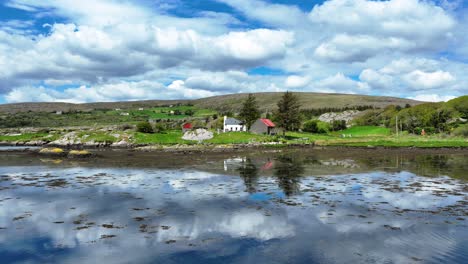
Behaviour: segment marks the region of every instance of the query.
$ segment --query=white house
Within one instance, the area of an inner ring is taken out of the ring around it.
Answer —
[[[234,118],[230,118],[226,116],[224,116],[224,120],[223,129],[224,132],[237,131],[247,131],[246,127],[241,121]]]

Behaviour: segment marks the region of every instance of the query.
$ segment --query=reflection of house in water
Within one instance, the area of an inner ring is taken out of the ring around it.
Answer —
[[[224,171],[234,171],[238,170],[238,168],[242,166],[246,159],[245,157],[238,157],[240,158],[236,158],[226,159],[224,161]]]

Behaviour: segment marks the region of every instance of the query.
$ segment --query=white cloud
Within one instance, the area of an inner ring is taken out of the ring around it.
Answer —
[[[424,72],[419,70],[415,70],[407,74],[403,78],[408,84],[412,88],[416,90],[431,89],[439,88],[445,86],[449,86],[456,79],[448,72],[441,71],[431,72]]]
[[[331,36],[318,47],[315,52],[319,57],[333,61],[343,61],[347,62],[364,61],[383,52],[400,51],[418,51],[433,50],[445,45],[452,36],[451,32],[455,25],[455,20],[441,8],[430,3],[416,0],[400,0],[380,1],[358,0],[330,0],[321,5],[315,6],[309,15],[310,20],[314,23],[321,26],[324,31],[331,32]]]
[[[337,74],[324,79],[317,82],[314,86],[320,89],[317,91],[328,92],[346,93],[351,94],[358,93],[363,93],[367,92],[369,88],[367,84],[365,83],[353,80],[341,73],[337,73]]]
[[[87,86],[83,86],[72,88],[68,88],[62,91],[58,91],[54,89],[42,87],[35,88],[31,87],[22,87],[14,89],[5,96],[7,102],[11,103],[20,102],[38,102],[42,101],[55,102],[83,103],[101,101],[99,102],[111,101],[134,100],[163,99],[180,99],[184,98],[188,99],[213,96],[217,93],[209,91],[194,89],[185,86],[184,81],[176,80],[166,87],[160,83],[147,81],[110,83],[110,84]]]
[[[384,50],[390,51],[395,50],[403,50],[405,51],[410,50],[416,46],[414,42],[401,38],[390,37],[386,38],[378,37],[367,35],[358,35],[338,34],[329,41],[321,44],[315,49],[315,56],[332,61],[364,61]]]
[[[450,71],[446,70],[447,66],[437,61],[418,58],[412,59],[401,59],[393,61],[379,69],[366,69],[362,71],[359,77],[361,81],[368,83],[373,89],[377,89],[388,92],[401,92],[412,93],[412,91],[429,90],[439,89],[442,88],[446,90],[453,90],[454,93],[457,93],[454,84],[456,84],[457,79]]]
[[[75,1],[69,0],[7,0],[5,5],[31,13],[31,20],[14,19],[3,22],[0,28],[0,91],[6,101],[31,100],[72,100],[80,101],[105,100],[131,100],[157,98],[196,97],[225,93],[292,90],[395,95],[406,97],[416,96],[420,90],[430,90],[430,93],[460,95],[468,93],[467,64],[462,61],[466,56],[466,17],[458,4],[446,1],[398,0],[381,1],[359,0],[330,0],[315,6],[309,13],[292,4],[279,4],[261,0],[216,0],[231,7],[223,11],[191,10],[191,17],[174,15],[174,11],[193,6],[180,1],[92,0]],[[281,74],[248,75],[249,70],[258,67],[279,69]],[[38,21],[33,18],[46,18],[51,25],[46,28],[49,32],[40,34],[34,28]],[[84,87],[89,96],[78,95],[73,99],[75,88],[63,89],[62,85]],[[133,93],[119,91],[121,86],[137,90]],[[56,17],[60,17],[61,23],[52,24]],[[122,96],[110,94],[112,88]],[[348,76],[359,76],[358,80]]]
[[[302,88],[309,84],[310,82],[311,81],[309,77],[305,76],[304,76],[290,75],[292,76],[288,76],[285,82],[285,86],[288,88],[296,89],[297,88]]]
[[[394,84],[393,78],[391,76],[383,74],[381,72],[373,70],[374,69],[366,69],[361,72],[359,79],[367,83],[372,87],[379,89],[384,89],[388,88],[390,89]]]
[[[420,101],[431,102],[445,102],[453,99],[457,97],[456,96],[446,95],[430,94],[421,94],[408,98],[411,99]]]
[[[25,37],[0,32],[0,39],[6,39],[5,45],[0,44],[0,49],[5,51],[0,57],[0,62],[6,71],[0,73],[0,79],[4,79],[4,90],[8,88],[7,83],[17,80],[26,81],[39,81],[51,78],[57,80],[71,80],[95,84],[110,78],[126,77],[144,74],[152,70],[170,68],[186,65],[191,68],[216,70],[243,69],[262,65],[270,60],[281,58],[285,54],[287,47],[293,42],[293,35],[289,32],[278,30],[259,29],[241,32],[234,32],[214,37],[201,35],[192,30],[162,29],[142,25],[129,28],[125,26],[114,27],[108,31],[88,26],[76,26],[72,24],[55,24],[50,35],[40,37],[36,42]]]

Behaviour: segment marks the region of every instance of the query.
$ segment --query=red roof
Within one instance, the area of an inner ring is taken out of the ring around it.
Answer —
[[[183,128],[186,129],[192,129],[192,124],[191,123],[187,123],[183,125]]]
[[[270,119],[262,118],[261,120],[266,126],[271,127],[275,127],[275,125]]]

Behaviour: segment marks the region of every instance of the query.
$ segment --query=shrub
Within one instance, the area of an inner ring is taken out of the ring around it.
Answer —
[[[132,129],[133,127],[132,125],[128,124],[122,124],[118,126],[118,129],[123,131]]]
[[[318,133],[319,129],[318,125],[318,121],[316,120],[312,120],[305,122],[303,125],[303,131],[311,133]]]
[[[150,123],[148,122],[141,122],[137,124],[137,131],[143,133],[154,133],[154,131]]]
[[[163,124],[159,123],[157,124],[156,125],[154,131],[154,132],[159,133],[165,133],[166,129],[166,128]]]
[[[455,129],[452,133],[454,136],[467,137],[468,137],[468,125],[465,125],[461,126]]]
[[[331,124],[331,130],[334,131],[338,131],[343,130],[347,128],[346,123],[346,121],[344,120],[334,120]]]

